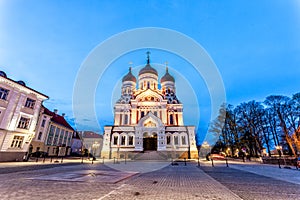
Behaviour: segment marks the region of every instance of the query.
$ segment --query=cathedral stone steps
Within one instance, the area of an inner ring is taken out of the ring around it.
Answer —
[[[136,155],[134,159],[137,160],[168,160],[168,156],[161,152],[157,151],[144,151],[146,152],[142,152]]]

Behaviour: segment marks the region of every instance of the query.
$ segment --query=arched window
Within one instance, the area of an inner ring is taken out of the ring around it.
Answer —
[[[133,136],[129,136],[128,145],[133,145]]]
[[[171,143],[171,136],[168,135],[166,138],[167,140],[167,145],[170,145]]]
[[[186,137],[185,136],[181,136],[182,145],[186,145]]]
[[[173,125],[174,121],[172,113],[170,116],[170,124]]]
[[[114,136],[113,140],[113,144],[116,145],[118,145],[118,136]]]
[[[125,114],[124,119],[124,123],[125,125],[128,124],[128,116],[129,115]]]
[[[178,145],[179,143],[178,136],[174,136],[174,145]]]
[[[121,139],[121,145],[125,145],[126,137],[127,136],[122,136]]]

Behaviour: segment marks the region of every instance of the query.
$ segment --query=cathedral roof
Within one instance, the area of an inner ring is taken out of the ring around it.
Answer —
[[[170,75],[168,71],[168,67],[166,67],[166,72],[164,76],[162,77],[160,81],[161,83],[164,82],[168,81],[175,82],[175,81],[174,77]]]
[[[151,66],[148,62],[147,65],[139,71],[139,75],[147,73],[155,74],[157,77],[158,74],[156,70],[157,69],[155,69],[152,67]]]
[[[122,80],[122,82],[129,81],[136,82],[136,78],[135,77],[132,73],[131,70],[131,66],[129,69],[129,73],[128,71],[127,75],[124,76]]]
[[[147,73],[156,74],[154,75],[158,76],[158,74],[156,70],[156,68],[155,70],[152,66],[151,68],[150,61],[150,55],[149,57],[150,52],[147,52],[148,56],[147,54],[147,62],[146,66],[139,71],[139,75],[145,74]]]

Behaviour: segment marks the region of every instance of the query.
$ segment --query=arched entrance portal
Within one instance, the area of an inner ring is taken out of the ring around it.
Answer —
[[[153,133],[149,134],[150,133],[146,132],[143,135],[143,145],[144,151],[156,151],[157,149],[157,133]]]

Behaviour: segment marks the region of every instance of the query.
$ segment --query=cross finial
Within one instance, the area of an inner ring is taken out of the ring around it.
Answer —
[[[129,72],[131,72],[133,63],[131,60],[129,63]]]
[[[166,73],[168,73],[168,61],[165,62],[166,68]]]
[[[150,52],[148,51],[146,52],[147,56],[147,64],[151,63],[150,62]]]

